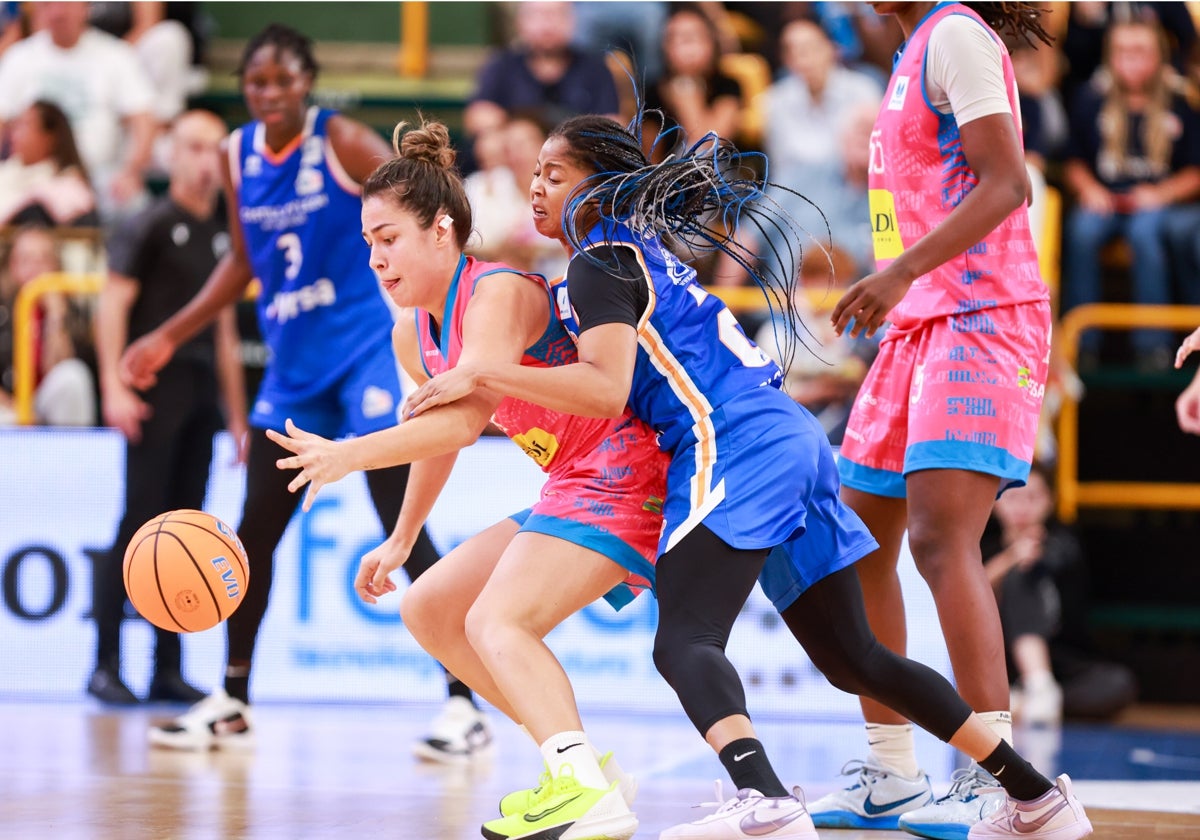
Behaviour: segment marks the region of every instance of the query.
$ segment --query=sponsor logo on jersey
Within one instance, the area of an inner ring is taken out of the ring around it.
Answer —
[[[214,235],[212,242],[212,251],[215,258],[219,260],[227,254],[230,248],[231,242],[229,234],[225,231],[221,231]]]
[[[869,189],[869,203],[875,259],[895,259],[903,253],[904,247],[898,228],[894,198],[892,193],[885,189]]]
[[[313,283],[294,290],[277,292],[266,309],[266,317],[281,324],[293,319],[302,313],[311,311],[319,307],[330,306],[336,302],[336,291],[333,282],[326,278],[321,278]]]
[[[316,194],[323,190],[323,175],[319,170],[307,168],[301,168],[297,176],[295,183],[295,188],[297,195],[303,196]]]
[[[910,76],[902,75],[896,77],[892,90],[892,94],[887,105],[887,110],[897,111],[903,108],[909,88]]]
[[[190,239],[190,229],[186,223],[180,222],[172,227],[170,234],[172,241],[176,247],[183,247]]]
[[[247,177],[256,177],[261,175],[263,163],[261,156],[252,153],[245,158],[243,166],[243,174]]]

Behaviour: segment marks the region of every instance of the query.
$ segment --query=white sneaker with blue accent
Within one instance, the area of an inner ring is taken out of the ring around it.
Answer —
[[[815,801],[808,809],[816,828],[856,828],[882,830],[897,830],[900,816],[904,813],[932,803],[934,798],[928,775],[923,774],[911,779],[900,776],[870,761],[855,761],[847,762],[841,771],[842,775],[857,775],[856,781],[847,788],[833,792]]]
[[[932,840],[967,840],[969,832],[974,825],[1003,809],[1007,796],[996,780],[988,773],[973,762],[968,768],[957,770],[952,776],[952,786],[946,795],[930,804],[901,815],[898,821],[899,828],[909,833]]]
[[[451,764],[464,763],[489,751],[493,740],[486,716],[467,699],[460,696],[452,696],[447,699],[440,712],[431,723],[429,735],[413,743],[413,754],[426,761]]]
[[[1081,804],[1073,793],[1070,779],[1065,773],[1057,778],[1054,788],[1035,800],[1023,801],[1007,798],[1004,807],[976,825],[969,832],[969,840],[1002,840],[1006,838],[1023,838],[1047,840],[1078,840],[1091,834],[1094,830]]]
[[[790,795],[779,797],[766,797],[753,789],[742,789],[731,799],[722,802],[722,785],[718,780],[715,786],[717,802],[703,803],[699,807],[717,807],[715,812],[698,820],[667,829],[660,834],[660,840],[751,840],[755,838],[767,838],[771,840],[818,840],[818,836],[806,808],[801,789],[793,786]]]

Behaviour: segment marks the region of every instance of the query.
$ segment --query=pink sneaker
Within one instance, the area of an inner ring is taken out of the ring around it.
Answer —
[[[794,787],[790,795],[779,797],[765,797],[753,789],[742,789],[731,799],[722,802],[722,787],[719,780],[716,785],[716,801],[699,807],[719,806],[715,812],[696,821],[669,828],[660,834],[660,840],[733,840],[765,838],[772,840],[818,840],[817,834],[806,808],[800,788]]]
[[[1092,834],[1093,828],[1080,803],[1073,793],[1069,777],[1064,773],[1057,778],[1055,787],[1037,799],[1027,802],[1007,798],[1002,807],[971,828],[968,835],[969,840],[999,840],[1003,838],[1024,838],[1031,840],[1076,840]]]

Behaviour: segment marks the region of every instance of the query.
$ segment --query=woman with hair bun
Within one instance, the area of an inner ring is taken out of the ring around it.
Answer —
[[[450,473],[458,450],[474,442],[491,420],[530,455],[548,475],[539,501],[459,545],[410,587],[400,605],[404,623],[425,649],[526,731],[539,746],[547,771],[538,787],[510,794],[501,801],[501,817],[482,826],[486,838],[631,837],[639,824],[629,807],[636,789],[610,755],[595,750],[584,731],[569,678],[542,637],[571,615],[602,596],[618,609],[653,581],[668,458],[658,448],[653,431],[624,408],[606,419],[581,418],[480,389],[467,398],[376,433],[334,443],[287,422],[287,436],[269,430],[270,437],[296,455],[279,460],[280,469],[299,469],[290,486],[295,491],[307,485],[306,509],[323,486],[353,471],[412,462],[412,477],[396,529],[384,544],[364,556],[355,585],[361,597],[371,603],[396,587],[387,575],[404,564],[414,537]],[[362,230],[370,249],[370,263],[389,298],[405,309],[392,332],[396,357],[418,383],[460,365],[475,366],[490,359],[537,369],[576,362],[575,345],[556,316],[551,288],[544,278],[462,253],[472,229],[472,214],[444,124],[428,122],[406,133],[401,123],[394,134],[395,158],[380,166],[363,184]]]

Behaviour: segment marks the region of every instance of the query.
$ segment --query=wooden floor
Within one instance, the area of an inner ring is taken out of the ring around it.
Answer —
[[[412,838],[416,840],[462,840],[479,837],[479,824],[495,817],[500,795],[535,782],[540,760],[531,744],[513,728],[494,718],[497,742],[491,757],[467,766],[447,767],[416,762],[408,748],[437,709],[429,706],[263,705],[256,708],[257,747],[249,753],[181,753],[147,748],[145,734],[149,722],[173,710],[149,707],[115,712],[84,702],[0,702],[0,838],[72,840],[234,840],[238,838]],[[666,827],[699,816],[690,806],[713,798],[712,780],[723,774],[704,744],[677,715],[628,717],[606,716],[587,722],[594,743],[618,749],[622,764],[640,778],[638,838],[654,838]],[[1102,771],[1076,781],[1100,840],[1200,839],[1200,752],[1173,756],[1183,779],[1128,781]],[[854,722],[768,721],[758,726],[777,766],[797,774],[810,800],[839,784],[822,770],[831,760],[823,741],[853,742],[860,730]],[[1086,752],[1109,749],[1111,738],[1088,730],[1059,742]],[[822,840],[886,840],[909,835],[886,832],[822,830]],[[1196,735],[1180,745],[1175,752],[1194,750]]]

